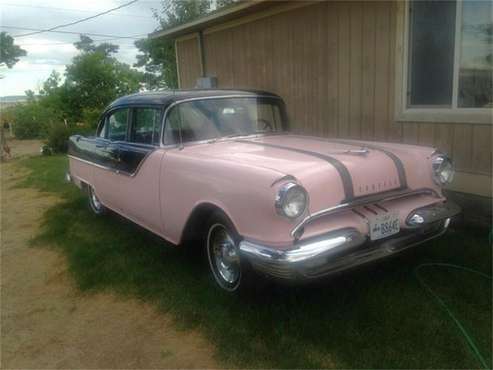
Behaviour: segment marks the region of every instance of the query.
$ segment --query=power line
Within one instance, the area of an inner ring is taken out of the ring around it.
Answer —
[[[141,34],[130,36],[123,36],[113,35],[94,33],[81,32],[65,31],[51,31],[32,28],[21,27],[0,25],[0,28],[5,28],[9,29],[22,30],[36,31],[49,32],[55,33],[70,34],[83,35],[101,37],[119,39],[138,39],[148,35],[146,34]],[[21,35],[12,35],[15,38]],[[40,33],[42,32],[35,32]]]
[[[4,3],[0,2],[0,6],[20,7],[31,8],[42,9],[46,9],[58,11],[78,13],[95,13],[89,10],[75,9],[55,7],[44,6],[36,5],[20,4]],[[119,16],[136,18],[155,19],[152,16],[136,15],[128,13],[114,13],[110,16]]]
[[[52,43],[16,43],[16,45],[21,46],[45,46],[64,45],[72,45],[75,43],[73,42],[54,42]],[[121,39],[117,38],[108,38],[104,39],[96,39],[92,41],[97,42],[106,42],[111,41],[120,40],[120,42],[134,42],[134,39],[131,39],[122,41]]]
[[[62,28],[70,26],[84,22],[101,16],[107,14],[111,12],[128,6],[140,0],[133,0],[129,2],[103,12],[72,22],[60,25],[55,26],[48,29],[40,30],[28,33],[16,35],[12,37],[23,37],[41,33],[46,32],[50,32],[60,28]]]

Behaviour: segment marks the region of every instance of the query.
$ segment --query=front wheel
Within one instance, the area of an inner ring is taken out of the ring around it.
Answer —
[[[249,274],[247,266],[240,260],[239,245],[240,238],[230,221],[226,217],[221,214],[216,214],[210,219],[206,240],[206,249],[210,269],[215,280],[219,287],[229,292],[233,292],[238,290],[246,285],[246,279]]]

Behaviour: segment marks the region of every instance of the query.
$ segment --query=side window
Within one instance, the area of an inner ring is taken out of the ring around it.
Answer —
[[[280,122],[281,120],[279,107],[275,105],[258,103],[257,108],[256,114],[252,118],[256,124],[256,131],[275,131],[280,129]]]
[[[165,123],[164,134],[164,144],[169,145],[176,144],[180,143],[180,116],[178,106],[170,111],[168,115]]]
[[[105,138],[106,137],[107,127],[107,122],[106,120],[101,122],[100,123],[98,126],[99,131],[97,135],[97,137],[101,138]]]
[[[174,144],[182,142],[198,141],[212,139],[220,136],[219,132],[211,118],[206,115],[205,110],[201,109],[200,103],[182,103],[172,109],[168,116],[165,126],[165,130],[164,134],[165,144]]]
[[[112,141],[125,141],[126,137],[128,122],[128,109],[123,109],[113,112],[110,116],[109,115],[105,124],[107,132],[107,138]]]
[[[160,122],[159,123],[160,115],[160,110],[153,108],[135,108],[134,110],[130,141],[137,143],[151,144],[159,142]]]

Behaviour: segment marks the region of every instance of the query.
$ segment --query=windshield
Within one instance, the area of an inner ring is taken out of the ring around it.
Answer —
[[[226,98],[206,99],[180,103],[171,109],[166,118],[164,137],[164,144],[174,144],[185,142],[214,139],[224,137],[231,137],[282,131],[284,117],[281,100],[271,98],[243,97],[241,98]]]

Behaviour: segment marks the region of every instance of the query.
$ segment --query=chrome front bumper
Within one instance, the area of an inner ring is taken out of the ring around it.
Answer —
[[[445,233],[452,217],[460,213],[460,207],[450,202],[421,208],[412,212],[407,218],[408,228],[393,236],[378,241],[370,241],[366,235],[353,228],[346,228],[332,231],[322,235],[295,243],[292,248],[281,250],[244,240],[239,245],[241,255],[249,260],[255,270],[277,278],[289,280],[307,280],[321,277],[389,256],[411,247],[439,236]],[[416,220],[421,221],[416,225]],[[412,218],[416,214],[420,216]]]

